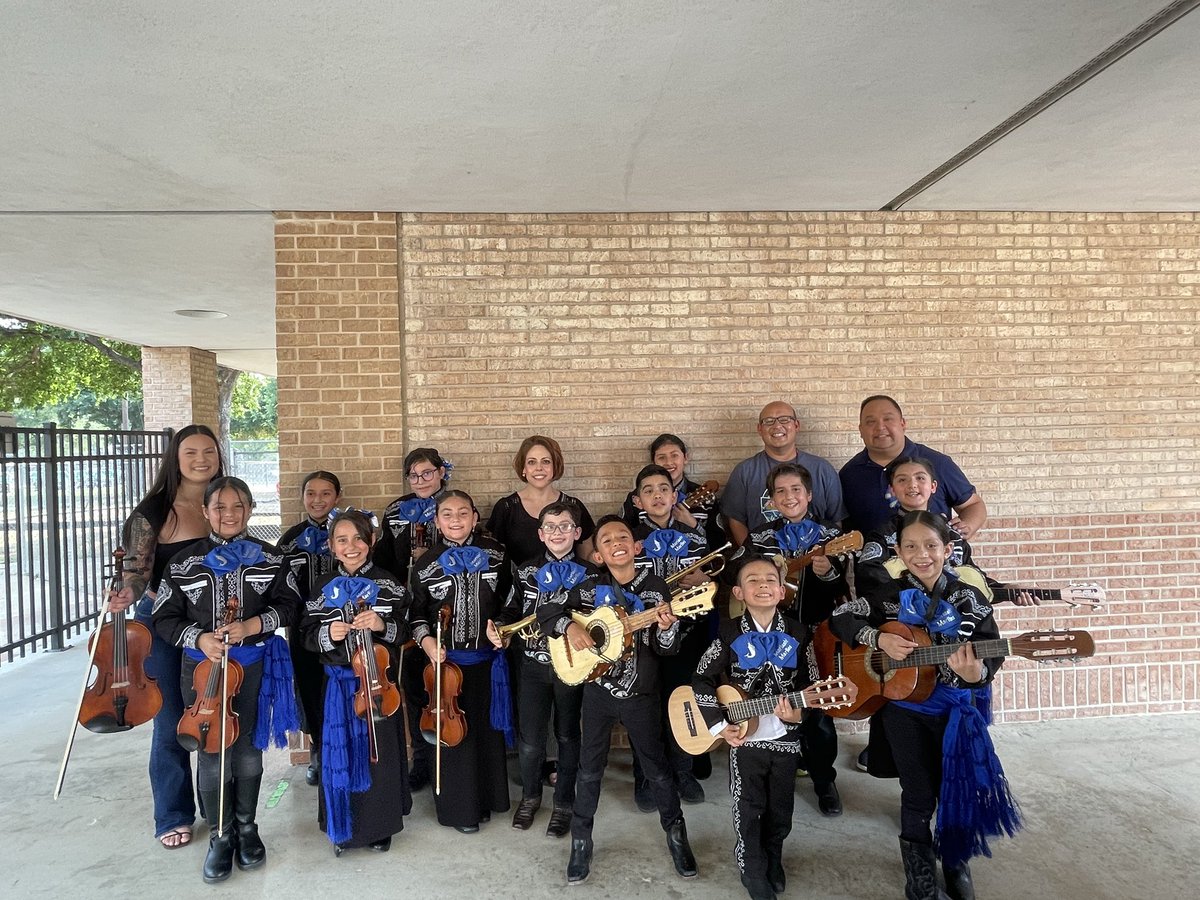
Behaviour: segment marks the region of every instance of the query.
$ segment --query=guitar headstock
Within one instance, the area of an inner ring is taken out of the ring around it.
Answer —
[[[1094,640],[1088,632],[1076,630],[1028,632],[1008,640],[1013,654],[1039,662],[1087,658],[1093,656],[1095,651]]]
[[[714,607],[714,601],[718,586],[716,582],[710,581],[696,587],[687,589],[672,599],[670,604],[672,613],[678,617],[690,617],[700,615],[711,611]]]
[[[705,510],[713,506],[720,488],[719,482],[715,480],[708,480],[699,487],[687,494],[681,503],[684,507],[692,511]]]
[[[825,556],[837,556],[862,549],[864,541],[860,531],[852,531],[834,538],[824,545]]]
[[[1099,610],[1106,601],[1106,591],[1100,584],[1092,583],[1072,582],[1060,590],[1061,599],[1070,606],[1076,608],[1083,606],[1087,606],[1094,610]]]
[[[852,706],[858,696],[858,689],[854,682],[844,676],[835,676],[815,683],[804,689],[801,693],[806,708],[838,709]]]

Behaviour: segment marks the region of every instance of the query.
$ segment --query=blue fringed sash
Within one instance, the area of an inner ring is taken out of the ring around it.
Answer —
[[[353,831],[353,824],[350,794],[367,791],[371,787],[368,723],[354,713],[354,696],[358,681],[351,667],[324,665],[327,677],[322,735],[321,784],[326,803],[326,835],[335,844],[350,841]]]
[[[507,747],[511,748],[515,746],[515,735],[511,707],[511,691],[507,661],[504,651],[491,649],[465,650],[447,650],[447,659],[461,666],[471,666],[491,661],[491,687],[490,724],[493,729],[503,733]]]
[[[299,730],[299,719],[295,701],[294,678],[290,655],[286,641],[278,635],[273,635],[261,644],[244,646],[236,645],[229,647],[229,657],[244,667],[263,662],[261,685],[257,700],[256,723],[252,738],[253,747],[264,751],[272,744],[279,748],[287,747],[287,732]],[[184,652],[190,659],[199,662],[207,658],[201,651],[188,648]]]
[[[1019,806],[1013,795],[988,733],[986,717],[976,706],[973,696],[977,691],[949,687],[939,682],[930,698],[921,704],[893,700],[903,708],[929,715],[949,715],[943,739],[943,768],[935,835],[935,844],[945,864],[955,868],[977,855],[992,856],[987,838],[1007,834],[1010,838],[1023,826]]]

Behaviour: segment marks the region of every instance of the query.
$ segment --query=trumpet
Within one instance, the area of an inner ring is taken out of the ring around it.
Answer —
[[[499,637],[503,643],[507,644],[514,635],[518,635],[528,642],[536,640],[541,636],[540,630],[535,615],[531,615],[509,625],[496,625],[495,628]]]
[[[666,577],[664,581],[670,586],[674,586],[676,582],[689,575],[696,572],[702,572],[712,577],[722,573],[728,559],[724,556],[724,551],[732,548],[731,542],[726,542],[723,546],[699,559],[690,565]]]

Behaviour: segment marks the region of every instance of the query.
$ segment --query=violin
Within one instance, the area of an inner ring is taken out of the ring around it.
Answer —
[[[463,686],[463,673],[459,666],[449,661],[428,663],[423,674],[424,686],[430,701],[422,712],[420,720],[420,728],[423,738],[436,747],[436,777],[435,792],[440,793],[441,746],[456,747],[463,741],[467,732],[467,722],[464,714],[456,702]],[[439,613],[436,638],[439,648],[442,646],[443,630],[449,620],[450,610],[444,606]]]
[[[125,731],[152,719],[161,709],[162,695],[154,679],[146,674],[145,663],[151,652],[152,634],[144,624],[127,618],[126,611],[112,613],[110,621],[101,625],[89,642],[93,661],[91,669],[95,674],[85,691],[77,715],[78,723],[95,733],[109,733]],[[119,546],[113,553],[114,561],[113,592],[121,589],[124,579],[123,560],[126,552]]]
[[[428,525],[424,523],[413,523],[411,531],[411,535],[410,547],[413,549],[426,549],[431,546],[431,538]]]
[[[177,740],[189,752],[199,751],[212,753],[227,750],[239,737],[238,714],[232,710],[232,702],[241,687],[244,675],[241,665],[235,660],[229,658],[229,644],[227,635],[221,661],[217,662],[206,658],[196,666],[193,676],[193,685],[196,696],[192,705],[186,709],[177,728]],[[235,621],[239,604],[237,598],[231,597],[227,600],[223,624],[228,625]]]
[[[353,629],[350,634],[351,641],[356,645],[351,654],[351,666],[359,680],[354,699],[356,716],[367,720],[371,763],[378,762],[378,753],[375,722],[394,715],[400,707],[400,695],[395,682],[388,676],[389,656],[386,646],[375,643],[371,629]],[[357,607],[358,614],[368,609],[366,603],[360,601]]]

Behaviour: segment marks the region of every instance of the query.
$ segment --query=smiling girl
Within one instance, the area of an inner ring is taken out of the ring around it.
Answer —
[[[336,568],[318,580],[301,625],[305,645],[319,658],[327,675],[323,744],[322,773],[318,820],[340,857],[346,848],[367,847],[382,853],[390,849],[392,836],[403,829],[403,817],[411,808],[404,749],[403,717],[397,715],[375,722],[377,761],[371,763],[367,722],[354,714],[354,696],[358,683],[350,662],[360,634],[370,631],[374,640],[394,654],[408,636],[408,592],[391,575],[372,564],[370,557],[375,542],[374,517],[358,509],[339,512],[330,525],[329,537]]]

